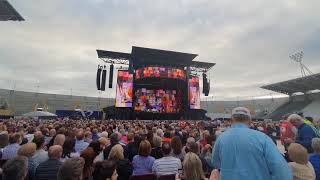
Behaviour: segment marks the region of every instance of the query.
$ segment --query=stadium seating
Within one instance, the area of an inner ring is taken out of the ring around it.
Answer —
[[[307,106],[302,110],[304,112],[304,116],[306,117],[308,116],[312,117],[316,120],[320,119],[320,100],[316,100],[314,101]]]
[[[169,175],[164,175],[159,177],[159,180],[175,180],[175,175],[173,174]]]
[[[282,116],[288,113],[292,113],[296,112],[301,111],[313,101],[307,99],[306,100],[300,101],[290,101],[282,105],[270,114],[265,117],[265,118],[275,120],[281,120]]]
[[[155,174],[144,174],[142,175],[132,175],[130,178],[130,180],[156,180],[157,178]]]

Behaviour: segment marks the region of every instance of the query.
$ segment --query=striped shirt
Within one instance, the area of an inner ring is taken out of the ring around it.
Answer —
[[[156,173],[158,177],[164,175],[177,174],[179,169],[182,169],[182,167],[180,159],[170,156],[166,157],[165,157],[155,160],[154,165],[153,163],[152,171]]]

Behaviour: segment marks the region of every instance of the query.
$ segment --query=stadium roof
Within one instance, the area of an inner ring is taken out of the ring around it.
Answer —
[[[0,21],[24,21],[24,19],[14,8],[7,0],[0,0]]]
[[[276,83],[264,86],[261,87],[261,88],[277,92],[289,95],[291,95],[294,93],[300,92],[305,93],[313,90],[320,89],[320,73],[319,73],[317,74],[316,74],[300,78],[290,80]]]
[[[215,63],[211,63],[195,61],[192,60],[199,55],[195,54],[171,51],[141,47],[133,46],[131,54],[127,53],[110,51],[101,50],[97,50],[98,57],[107,63],[122,64],[129,65],[130,60],[134,66],[137,65],[157,64],[162,65],[171,65],[186,66],[190,66],[192,71],[205,72],[215,65]]]

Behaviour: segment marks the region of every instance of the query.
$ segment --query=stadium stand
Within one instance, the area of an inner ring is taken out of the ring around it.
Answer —
[[[6,102],[9,108],[15,116],[19,116],[25,113],[27,113],[35,109],[36,106],[42,108],[46,106],[48,107],[48,111],[52,113],[56,113],[56,110],[73,110],[77,108],[85,110],[97,111],[104,107],[106,107],[114,104],[114,98],[104,98],[92,97],[80,96],[68,95],[52,94],[31,92],[10,90],[6,89],[0,89],[0,98],[5,100],[0,101],[0,102]]]
[[[311,75],[286,81],[285,81],[263,86],[261,88],[285,94],[290,96],[289,101],[281,106],[271,113],[264,117],[275,120],[280,120],[282,116],[288,113],[303,112],[305,116],[310,116],[315,118],[319,118],[320,100],[320,93],[313,93],[314,90],[320,90],[320,73]],[[298,92],[301,95],[297,95]]]
[[[274,111],[268,115],[263,118],[277,120],[281,120],[282,116],[288,113],[292,113],[301,111],[303,109],[307,106],[312,102],[312,100],[308,100],[298,101],[292,100],[282,105]]]
[[[315,119],[320,119],[320,100],[315,100],[303,109],[302,112],[304,112],[304,116],[308,117],[306,116],[313,117]]]

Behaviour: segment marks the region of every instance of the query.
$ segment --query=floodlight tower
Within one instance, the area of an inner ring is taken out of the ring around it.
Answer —
[[[289,58],[298,63],[299,63],[302,77],[303,77],[307,76],[308,75],[306,74],[311,75],[313,74],[309,68],[302,63],[303,55],[304,55],[303,51],[299,52],[293,54],[289,56]]]

